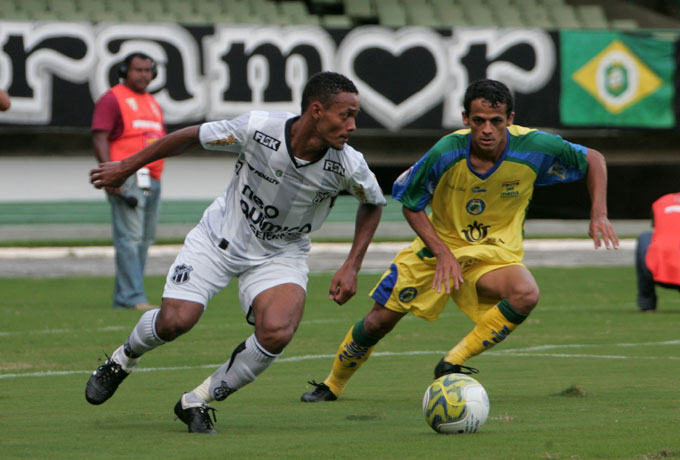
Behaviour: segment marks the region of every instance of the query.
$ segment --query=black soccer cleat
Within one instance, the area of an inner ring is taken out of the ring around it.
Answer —
[[[129,374],[129,373],[122,369],[121,365],[112,360],[107,354],[107,360],[93,372],[88,381],[86,386],[85,395],[88,402],[94,405],[98,405],[107,401],[115,392],[120,384]]]
[[[333,401],[337,400],[337,397],[330,389],[325,383],[317,383],[314,381],[307,382],[316,388],[305,393],[301,397],[301,402],[314,402]]]
[[[179,419],[187,425],[189,433],[214,434],[217,434],[213,425],[213,419],[216,423],[215,409],[206,404],[196,406],[192,406],[187,408],[183,408],[181,397],[173,409],[177,419]],[[210,416],[210,412],[212,412],[212,420]]]
[[[446,361],[442,358],[436,366],[434,370],[434,376],[435,380],[445,375],[455,373],[465,374],[469,375],[479,373],[478,369],[461,365],[456,364],[452,364]]]

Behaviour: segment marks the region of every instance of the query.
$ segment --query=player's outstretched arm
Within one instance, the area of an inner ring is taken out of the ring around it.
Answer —
[[[335,274],[332,279],[329,294],[330,299],[341,305],[348,301],[357,292],[357,276],[363,261],[366,252],[379,223],[382,213],[382,206],[372,204],[362,203],[357,210],[354,239],[348,256],[342,266]]]
[[[199,125],[193,126],[181,129],[167,135],[146,147],[135,154],[119,162],[109,162],[100,164],[100,167],[90,171],[90,182],[98,189],[109,187],[118,187],[122,185],[125,180],[143,166],[157,160],[172,156],[179,155],[198,142],[198,131]]]
[[[403,206],[403,213],[408,223],[426,244],[437,260],[436,269],[432,287],[440,293],[443,287],[447,294],[451,292],[451,281],[453,281],[453,289],[457,290],[463,281],[461,268],[457,260],[448,247],[438,236],[427,215],[424,211],[413,211]]]
[[[586,176],[587,185],[591,200],[591,205],[589,235],[593,240],[596,249],[600,247],[603,241],[607,249],[612,248],[616,249],[619,245],[619,239],[607,215],[607,198],[606,194],[607,188],[607,172],[605,159],[601,153],[592,149],[588,149],[587,154],[588,168]]]

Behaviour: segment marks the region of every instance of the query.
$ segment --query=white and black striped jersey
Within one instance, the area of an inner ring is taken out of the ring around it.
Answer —
[[[309,233],[320,228],[341,191],[347,191],[363,203],[385,205],[386,201],[374,175],[370,170],[361,153],[346,144],[342,151],[330,148],[321,159],[313,162],[305,162],[293,156],[290,144],[290,126],[297,117],[292,113],[253,111],[231,120],[203,123],[199,130],[199,140],[204,148],[239,153],[233,176],[224,194],[219,196],[206,210],[201,221],[217,239],[223,238],[229,242],[229,255],[256,262],[276,255],[303,256],[310,248]]]

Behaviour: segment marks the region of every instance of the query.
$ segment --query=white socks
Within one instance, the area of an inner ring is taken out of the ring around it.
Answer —
[[[124,352],[124,346],[119,346],[114,352],[111,357],[112,360],[121,365],[122,369],[127,373],[131,373],[136,366],[140,358],[133,359],[128,357]]]
[[[156,333],[155,322],[160,309],[148,310],[143,314],[134,328],[126,342],[124,348],[128,357],[134,359],[138,358],[145,353],[165,343],[165,342],[158,337]]]
[[[281,354],[273,354],[264,349],[258,342],[254,332],[247,340],[239,345],[232,353],[231,358],[194,390],[186,395],[188,400],[194,401],[199,400],[208,403],[214,400],[221,401],[238,389],[251,382],[271,364]]]
[[[111,357],[116,362],[121,365],[124,371],[130,373],[136,366],[142,354],[166,343],[156,335],[155,326],[156,317],[161,309],[154,309],[144,313],[141,317],[124,344],[115,350]]]

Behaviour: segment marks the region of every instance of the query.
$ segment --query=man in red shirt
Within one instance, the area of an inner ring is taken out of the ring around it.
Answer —
[[[656,310],[657,300],[655,289],[655,285],[680,290],[680,193],[673,193],[662,196],[652,204],[652,212],[654,231],[642,233],[638,238],[636,253],[636,267],[638,287],[637,301],[639,309],[644,312],[652,312]]]
[[[145,310],[157,307],[149,305],[143,286],[143,275],[148,248],[154,241],[158,220],[163,159],[149,164],[136,175],[131,177],[120,187],[105,189],[111,206],[112,230],[113,241],[116,252],[116,276],[113,300],[113,306],[117,308],[130,308]],[[127,56],[119,68],[119,76],[122,81],[104,94],[95,105],[91,127],[95,154],[99,163],[124,160],[166,134],[161,108],[151,94],[147,92],[147,87],[156,74],[155,64],[150,57],[142,53],[134,53]]]

